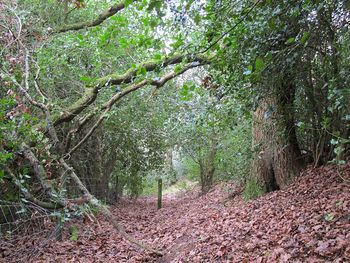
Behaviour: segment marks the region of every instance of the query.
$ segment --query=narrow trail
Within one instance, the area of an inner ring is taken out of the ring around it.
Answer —
[[[69,241],[69,235],[67,230],[64,242],[51,242],[30,262],[176,262],[317,262],[350,262],[350,163],[338,170],[333,166],[305,170],[286,190],[273,192],[247,203],[243,202],[239,196],[228,200],[228,192],[218,186],[207,195],[199,196],[197,192],[192,192],[180,197],[168,196],[164,198],[164,208],[157,210],[155,198],[145,198],[135,201],[125,201],[113,208],[113,214],[125,227],[129,234],[167,253],[161,258],[155,257],[133,247],[116,234],[111,226],[100,216],[94,223],[89,220],[69,223],[79,227],[79,241]],[[26,243],[27,248],[36,243],[34,239],[32,244]],[[7,258],[6,262],[11,262],[11,258]]]

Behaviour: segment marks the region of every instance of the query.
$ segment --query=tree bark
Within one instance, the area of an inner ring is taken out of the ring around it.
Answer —
[[[252,172],[264,188],[265,191],[268,192],[285,188],[292,179],[298,175],[303,165],[301,153],[297,139],[294,121],[294,111],[293,107],[295,88],[294,84],[284,81],[280,89],[271,94],[260,102],[259,108],[255,111],[253,119],[253,145],[258,147],[253,156],[252,168]]]

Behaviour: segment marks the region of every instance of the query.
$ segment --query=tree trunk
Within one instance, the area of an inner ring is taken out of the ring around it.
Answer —
[[[293,106],[295,86],[287,82],[282,85],[279,91],[262,100],[258,108],[255,112],[253,118],[254,122],[253,127],[253,145],[258,148],[254,155],[252,165],[252,172],[265,189],[264,190],[268,192],[285,188],[292,179],[298,175],[303,165],[301,154],[296,135],[294,120],[294,111]]]
[[[215,171],[215,161],[217,149],[216,141],[212,140],[209,151],[203,159],[205,159],[199,162],[200,166],[201,191],[206,194],[211,188],[213,184],[214,175]]]

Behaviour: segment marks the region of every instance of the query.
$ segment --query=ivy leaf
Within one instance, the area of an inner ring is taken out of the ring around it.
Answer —
[[[152,0],[149,4],[148,9],[149,11],[156,10],[158,15],[162,14],[161,13],[162,1],[156,0]]]
[[[88,85],[94,82],[97,78],[93,78],[86,76],[81,76],[80,79],[82,81],[87,85]]]
[[[186,84],[184,84],[180,93],[181,97],[181,101],[187,101],[192,100],[190,99],[194,96],[193,95],[190,91],[190,87]]]
[[[101,45],[104,45],[110,37],[110,32],[106,31],[108,32],[106,32],[102,35],[100,37]]]
[[[175,73],[179,73],[180,72],[182,68],[181,65],[176,65],[174,71]]]

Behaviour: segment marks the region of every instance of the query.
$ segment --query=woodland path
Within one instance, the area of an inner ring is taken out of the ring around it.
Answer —
[[[88,220],[69,223],[79,227],[79,241],[70,241],[68,230],[65,235],[63,242],[51,242],[30,258],[30,262],[350,262],[350,163],[338,170],[333,166],[305,170],[286,190],[270,193],[258,199],[245,203],[240,197],[228,198],[228,187],[217,187],[207,195],[199,196],[197,192],[188,193],[181,196],[165,196],[163,209],[156,211],[156,198],[143,198],[134,202],[126,200],[113,208],[113,213],[125,226],[127,231],[139,239],[167,253],[161,258],[157,258],[133,247],[116,234],[112,227],[101,216],[94,222]],[[31,237],[33,241],[27,240],[17,244],[18,253],[17,258],[26,254],[37,242],[36,237]],[[10,258],[5,258],[7,262],[16,262],[13,250]]]

